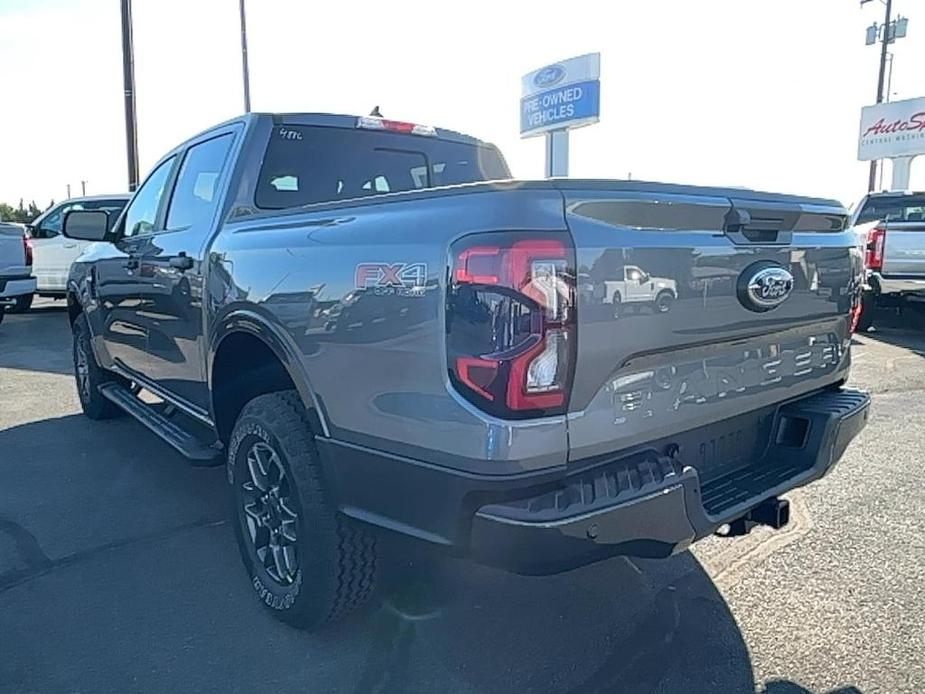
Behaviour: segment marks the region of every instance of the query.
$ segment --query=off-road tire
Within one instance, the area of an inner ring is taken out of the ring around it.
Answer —
[[[95,420],[104,420],[119,416],[123,413],[121,409],[99,392],[99,386],[113,382],[124,384],[125,380],[116,374],[110,373],[99,366],[97,362],[91,347],[89,326],[85,314],[79,314],[72,327],[73,337],[73,355],[75,379],[78,395],[83,412],[89,418]],[[81,348],[86,358],[86,388],[82,383],[79,365],[79,353]]]
[[[259,396],[244,406],[233,429],[228,446],[228,476],[232,486],[233,523],[243,562],[258,599],[277,619],[302,629],[314,630],[362,606],[374,591],[377,556],[375,539],[367,530],[338,513],[331,502],[323,480],[307,414],[296,390],[288,390]],[[268,573],[259,557],[243,508],[246,500],[243,485],[251,479],[247,464],[248,451],[262,442],[276,453],[287,478],[288,499],[297,515],[296,568],[291,584],[284,585]]]

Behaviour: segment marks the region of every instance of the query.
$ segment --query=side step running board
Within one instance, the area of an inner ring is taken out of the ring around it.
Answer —
[[[221,463],[222,451],[217,447],[204,442],[163,415],[153,407],[143,402],[128,389],[115,383],[100,386],[100,393],[157,435],[196,465],[212,465]]]

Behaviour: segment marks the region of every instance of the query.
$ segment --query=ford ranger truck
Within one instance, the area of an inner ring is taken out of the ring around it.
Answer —
[[[863,247],[867,280],[862,298],[862,311],[858,328],[865,331],[873,325],[875,312],[878,308],[901,309],[910,302],[925,302],[925,192],[886,191],[881,193],[872,193],[864,197],[855,208],[849,223],[859,232]]]
[[[373,590],[382,534],[412,538],[451,553],[525,574],[550,574],[618,555],[668,557],[720,529],[737,536],[757,524],[782,527],[789,509],[779,495],[825,475],[867,421],[868,395],[844,388],[862,281],[862,261],[843,207],[834,201],[733,189],[604,180],[514,181],[496,147],[447,130],[377,118],[311,114],[249,114],[199,134],[161,158],[113,226],[106,211],[72,211],[64,219],[66,236],[96,241],[71,267],[68,295],[77,388],[85,415],[100,420],[125,411],[197,464],[226,463],[241,556],[256,597],[283,621],[311,629],[361,604]],[[615,313],[608,285],[626,281],[626,267],[641,269],[677,292],[668,309]]]

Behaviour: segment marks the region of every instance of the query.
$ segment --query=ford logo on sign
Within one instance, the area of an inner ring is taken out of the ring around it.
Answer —
[[[541,89],[553,86],[559,83],[565,76],[565,69],[559,65],[551,65],[541,69],[534,75],[533,80],[534,86]]]
[[[794,279],[790,272],[778,265],[768,262],[761,262],[749,266],[740,276],[737,286],[737,293],[740,301],[747,309],[758,312],[769,311],[784,302],[790,294],[793,288]]]

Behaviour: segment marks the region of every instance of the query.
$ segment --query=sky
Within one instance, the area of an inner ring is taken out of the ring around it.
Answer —
[[[860,6],[858,0],[645,0],[568,0],[366,1],[246,0],[253,110],[365,114],[378,104],[386,117],[448,127],[494,143],[503,150],[516,178],[543,177],[543,138],[520,139],[518,131],[520,76],[569,56],[601,52],[601,123],[571,132],[570,173],[573,177],[628,178],[708,185],[727,185],[836,198],[850,205],[866,191],[867,164],[856,161],[859,108],[875,100],[879,49],[864,44],[865,27],[884,18],[879,0]],[[80,191],[82,179],[89,195],[127,189],[119,0],[0,0],[0,80],[4,95],[0,113],[0,203],[34,199],[40,207]],[[238,0],[133,0],[139,166],[146,173],[162,154],[198,131],[243,112]],[[907,37],[896,42],[891,98],[925,97],[925,1],[893,0],[894,12],[910,17]],[[925,190],[925,155],[912,165],[911,187]]]

